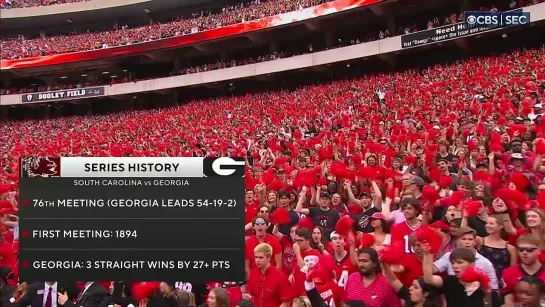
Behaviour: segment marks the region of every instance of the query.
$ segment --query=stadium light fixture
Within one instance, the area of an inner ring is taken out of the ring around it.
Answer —
[[[151,11],[147,8],[145,8],[144,11],[145,13],[149,14]]]
[[[88,75],[86,74],[81,74],[81,77],[86,77]]]
[[[117,75],[112,75],[111,78],[117,78]]]
[[[104,74],[109,74],[109,72],[107,71],[101,73],[103,74],[106,75]]]
[[[64,79],[69,78],[66,76],[62,76],[59,78]]]
[[[74,21],[70,18],[66,19],[66,22],[70,24],[74,23],[72,22]]]

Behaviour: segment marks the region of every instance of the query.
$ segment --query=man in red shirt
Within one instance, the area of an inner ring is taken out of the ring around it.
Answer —
[[[541,252],[539,248],[539,240],[530,234],[523,234],[517,240],[517,248],[520,261],[520,264],[514,265],[503,270],[502,275],[502,279],[503,287],[502,291],[505,296],[505,306],[510,307],[515,306],[515,303],[519,301],[514,292],[519,279],[525,276],[533,276],[538,278],[545,282],[545,266],[539,262],[539,256]]]
[[[381,273],[381,267],[378,254],[373,248],[364,248],[359,250],[358,257],[358,268],[359,272],[353,273],[349,276],[345,289],[345,294],[344,303],[354,300],[363,301],[367,307],[401,307],[400,301],[395,292],[386,279]]]
[[[410,247],[416,252],[412,254],[405,255],[401,261],[399,265],[392,266],[392,270],[397,274],[397,276],[404,286],[408,287],[412,286],[414,280],[419,277],[423,275],[423,266],[422,262],[423,254],[420,243],[416,241],[416,236],[414,233],[409,236]]]
[[[254,248],[261,243],[266,243],[271,246],[273,251],[273,255],[271,261],[272,265],[278,267],[276,268],[281,268],[282,264],[282,248],[278,239],[272,235],[266,233],[268,222],[267,218],[262,215],[258,215],[253,219],[252,223],[255,234],[247,239],[245,243],[245,252],[246,256],[245,263],[245,267],[247,276],[249,275],[250,271],[255,265],[253,253]]]
[[[312,234],[310,230],[306,228],[297,228],[296,230],[293,248],[294,254],[295,256],[293,262],[293,272],[290,276],[290,281],[292,284],[293,294],[296,296],[306,296],[304,283],[309,266],[310,267],[318,262],[321,255],[320,252],[310,247],[310,242],[312,239]]]
[[[246,293],[243,294],[243,298],[252,300],[256,307],[287,307],[291,306],[292,297],[287,277],[281,270],[273,266],[271,262],[273,253],[273,248],[268,244],[262,243],[253,248],[255,265],[251,271],[246,288]]]
[[[258,213],[259,205],[259,201],[255,198],[255,194],[253,190],[251,189],[247,189],[246,191],[245,208],[245,224],[249,224],[255,217]],[[249,230],[245,232],[247,239],[248,237],[253,235],[253,230]]]
[[[410,244],[410,235],[419,228],[421,224],[418,218],[421,211],[420,202],[418,199],[412,198],[405,198],[402,202],[400,207],[405,217],[405,222],[400,223],[393,226],[391,232],[391,236],[392,244],[395,244],[397,242],[401,242],[404,247],[404,252],[407,254],[412,254],[416,253]]]
[[[333,232],[330,237],[333,247],[333,252],[332,254],[334,266],[335,280],[336,278],[337,285],[344,289],[347,280],[349,275],[357,271],[357,253],[354,244],[349,244],[351,245],[349,249],[352,252],[347,252],[346,248],[347,242],[346,238],[340,235],[336,232]]]

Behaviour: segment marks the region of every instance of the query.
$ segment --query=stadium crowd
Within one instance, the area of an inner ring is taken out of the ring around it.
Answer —
[[[542,306],[545,295],[545,163],[545,130],[543,97],[545,90],[545,51],[544,47],[432,66],[428,68],[302,87],[293,91],[267,92],[195,101],[173,108],[87,117],[68,117],[46,120],[11,121],[0,124],[0,210],[1,233],[0,252],[2,305],[46,307],[77,306],[191,306],[203,302],[209,306],[390,306]],[[49,289],[62,289],[53,282],[28,284],[18,280],[18,157],[27,156],[223,156],[246,157],[246,284],[219,282],[183,288],[173,281],[130,284],[125,282],[80,284],[80,289],[51,297]]]
[[[81,2],[88,1],[86,0],[0,0],[0,9],[21,8],[33,7],[42,6],[48,6],[58,4]]]
[[[313,46],[310,42],[305,51],[285,50],[242,59],[227,59],[195,66],[196,65],[187,66],[178,70],[174,70],[167,74],[155,74],[152,78],[191,74],[263,62],[305,54],[338,48],[377,40],[393,36],[387,29],[374,33],[358,33],[351,37],[339,38],[333,41],[331,47],[319,46]],[[0,95],[6,95],[17,94],[78,88],[101,85],[110,85],[129,82],[135,82],[149,79],[152,77],[140,78],[127,72],[124,76],[117,76],[114,78],[92,82],[85,80],[78,83],[71,83],[63,82],[46,85],[41,85],[18,87],[0,88]],[[401,35],[456,23],[463,20],[463,13],[453,13],[435,17],[421,24],[412,21],[411,24],[400,26],[395,35]],[[495,11],[499,10],[495,6],[487,7],[482,6],[477,9],[483,11]]]
[[[82,33],[66,36],[39,37],[30,39],[21,38],[12,40],[1,40],[2,59],[16,59],[74,52],[106,48],[145,42],[166,38],[194,33],[229,25],[294,11],[328,2],[324,0],[274,0],[266,1],[254,0],[250,2],[243,2],[233,5],[224,7],[217,12],[207,11],[195,13],[188,17],[181,16],[175,20],[167,23],[158,23],[132,28],[124,26],[109,31]]]
[[[28,38],[21,36],[16,39],[1,39],[0,44],[2,51],[1,57],[3,60],[36,57],[106,48],[145,42],[194,33],[229,25],[294,11],[318,5],[330,1],[322,0],[291,0],[287,1],[273,0],[266,1],[254,0],[249,2],[243,2],[223,8],[217,11],[202,11],[186,17],[181,16],[171,22],[148,25],[133,28],[122,26],[108,31],[96,32],[78,33],[65,36],[59,36]],[[405,34],[419,30],[428,29],[447,24],[455,23],[460,20],[463,14],[454,14],[441,18],[435,18],[431,20],[423,27],[411,26],[399,28],[397,34]],[[544,0],[512,0],[504,9],[512,9],[539,3]],[[386,30],[378,33],[378,40],[393,35]],[[494,6],[491,10],[498,10]]]

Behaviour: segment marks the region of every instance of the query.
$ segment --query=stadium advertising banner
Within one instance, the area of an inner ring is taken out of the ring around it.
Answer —
[[[27,157],[21,159],[20,198],[20,275],[23,280],[174,280],[190,277],[193,282],[206,282],[212,280],[244,281],[244,234],[245,198],[244,159],[231,158],[169,157],[146,158],[112,157]]]
[[[466,21],[463,22],[422,31],[408,34],[401,36],[402,48],[408,48],[455,39],[462,37],[479,34],[484,32],[516,25],[514,24],[509,25],[504,23],[476,23],[476,17],[470,14],[465,14]],[[529,26],[530,22],[529,13],[519,9],[508,12],[499,12],[495,14],[500,16],[507,15],[512,18],[517,15],[522,15]],[[465,12],[468,13],[479,14],[484,15],[485,14],[489,15],[494,13],[488,12]]]
[[[43,56],[41,57],[7,60],[0,61],[0,69],[3,70],[53,65],[92,60],[117,56],[123,56],[163,49],[188,45],[211,40],[233,36],[303,21],[381,2],[384,0],[337,0],[316,6],[300,10],[240,23],[200,32],[147,42],[115,47],[71,53]]]
[[[452,25],[440,27],[428,30],[408,34],[401,37],[402,48],[409,48],[449,40],[493,30],[494,29],[486,26],[478,27],[469,27],[467,23],[463,22]]]
[[[100,96],[105,96],[105,87],[95,87],[93,88],[84,88],[65,90],[52,91],[48,92],[32,93],[21,95],[21,99],[22,103],[32,103],[52,101],[69,100],[91,97]]]

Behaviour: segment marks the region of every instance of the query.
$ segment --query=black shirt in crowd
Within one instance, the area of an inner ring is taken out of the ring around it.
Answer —
[[[375,213],[380,212],[377,208],[373,207],[355,216],[356,226],[357,231],[360,231],[366,233],[372,233],[374,230],[370,223],[370,222],[369,218]]]
[[[340,214],[337,210],[329,208],[327,211],[323,211],[320,207],[313,207],[309,209],[309,217],[312,218],[314,225],[320,226],[326,230],[326,234],[329,239],[329,234],[334,231],[337,223],[340,218]]]
[[[445,295],[447,306],[479,307],[485,307],[484,301],[485,293],[480,289],[476,290],[472,295],[468,296],[466,291],[464,285],[461,284],[456,276],[443,276],[443,285],[441,289],[442,293]]]

